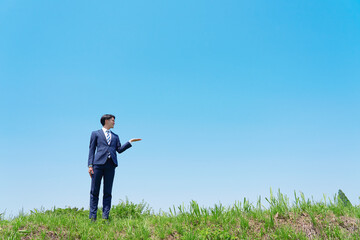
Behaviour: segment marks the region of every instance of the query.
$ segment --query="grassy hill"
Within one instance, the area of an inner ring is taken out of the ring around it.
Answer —
[[[166,213],[165,212],[154,214],[147,204],[143,202],[138,204],[133,203],[126,200],[113,207],[110,214],[111,218],[110,222],[106,222],[100,218],[94,224],[88,219],[89,211],[84,209],[70,208],[63,209],[57,208],[45,211],[34,210],[29,214],[19,216],[11,220],[0,220],[0,239],[7,239],[360,239],[360,206],[352,205],[347,199],[344,193],[340,192],[331,200],[324,199],[320,202],[315,202],[295,193],[295,201],[291,205],[288,198],[279,191],[276,196],[271,193],[269,198],[264,199],[270,207],[264,208],[260,200],[255,204],[251,204],[245,199],[241,202],[236,202],[233,206],[225,207],[220,204],[208,208],[199,206],[194,200],[186,206],[175,206]],[[97,216],[102,216],[100,211]]]

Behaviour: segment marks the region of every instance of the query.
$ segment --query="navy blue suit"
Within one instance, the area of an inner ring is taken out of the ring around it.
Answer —
[[[89,151],[88,165],[93,165],[93,169],[94,173],[92,176],[90,198],[90,211],[89,218],[96,218],[97,214],[99,195],[100,187],[101,183],[101,179],[104,178],[103,197],[103,218],[108,218],[111,207],[111,195],[114,176],[115,174],[115,169],[118,165],[117,156],[116,152],[121,153],[132,146],[128,141],[123,145],[121,145],[118,135],[111,132],[111,140],[110,144],[108,144],[104,133],[102,129],[92,132],[90,140]]]

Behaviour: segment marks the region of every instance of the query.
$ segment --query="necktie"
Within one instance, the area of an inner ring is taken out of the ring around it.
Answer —
[[[110,144],[110,132],[108,129],[106,132],[106,139],[109,146]]]

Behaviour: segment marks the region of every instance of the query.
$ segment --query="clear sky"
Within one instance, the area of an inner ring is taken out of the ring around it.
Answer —
[[[135,137],[144,139],[119,156],[119,166],[116,170],[113,192],[113,205],[126,197],[133,202],[139,202],[143,199],[156,211],[196,200],[201,206],[212,206],[216,203],[231,204],[246,197],[255,204],[258,196],[268,197],[271,188],[292,197],[294,191],[303,192],[308,197],[320,201],[325,193],[330,198],[341,188],[353,204],[359,204],[360,134],[360,2],[355,0],[293,1],[284,0],[168,1],[163,0],[143,1],[50,1],[0,0],[0,115],[1,175],[0,212],[17,215],[20,209],[28,210],[43,207],[89,207],[90,178],[87,171],[88,150],[91,131],[101,128],[99,118],[107,112],[116,115],[115,131],[123,142]]]

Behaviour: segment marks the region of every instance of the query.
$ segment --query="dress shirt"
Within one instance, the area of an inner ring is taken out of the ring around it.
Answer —
[[[111,141],[112,135],[110,129],[109,130],[103,127],[102,129],[104,133],[106,139],[106,131],[109,131],[110,139],[110,143]]]

